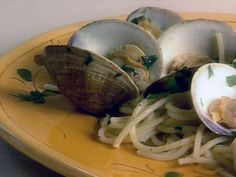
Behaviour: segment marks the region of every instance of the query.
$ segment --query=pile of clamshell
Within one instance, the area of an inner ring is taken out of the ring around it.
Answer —
[[[233,102],[232,99],[236,99],[236,89],[233,85],[229,86],[227,83],[228,76],[236,76],[236,71],[231,65],[235,57],[236,47],[236,34],[233,29],[223,22],[212,20],[200,19],[185,21],[177,14],[169,10],[152,7],[144,7],[136,10],[130,14],[126,20],[105,20],[95,21],[84,26],[73,34],[70,39],[67,46],[47,46],[41,55],[40,59],[40,63],[44,65],[62,93],[73,103],[88,112],[95,115],[101,115],[114,111],[120,104],[137,97],[143,93],[155,93],[155,88],[150,90],[150,84],[158,83],[159,79],[173,74],[184,68],[189,69],[194,68],[194,74],[190,84],[190,91],[194,107],[200,118],[209,128],[217,133],[227,135],[232,135],[234,127],[230,127],[222,117],[218,118],[225,126],[213,119],[209,113],[209,105],[216,100],[218,102],[212,106],[213,114],[217,114],[214,110],[221,108],[224,100],[219,100],[223,96]],[[226,114],[231,114],[236,122],[236,112],[226,110]],[[221,115],[225,113],[217,113]]]

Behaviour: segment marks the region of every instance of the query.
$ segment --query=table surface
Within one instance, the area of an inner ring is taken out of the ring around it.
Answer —
[[[99,0],[99,4],[97,0],[43,0],[39,1],[33,0],[0,0],[0,39],[1,43],[0,50],[0,56],[2,56],[13,48],[27,40],[44,32],[63,26],[84,20],[93,19],[97,19],[108,16],[114,16],[126,14],[139,7],[146,6],[156,6],[173,10],[177,12],[208,12],[231,13],[236,13],[236,0],[207,0],[203,1],[193,0],[148,0],[150,1],[142,0],[137,1],[135,0],[121,0],[117,1],[113,0]],[[59,177],[60,175],[44,167],[15,150],[10,146],[0,139],[0,177]]]

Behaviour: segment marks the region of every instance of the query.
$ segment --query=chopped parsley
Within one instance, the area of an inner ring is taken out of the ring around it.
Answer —
[[[156,55],[153,55],[149,56],[142,56],[141,59],[142,57],[143,65],[147,68],[145,69],[149,69],[154,63],[157,59],[158,59]]]
[[[89,65],[93,60],[92,55],[91,57],[91,53],[89,53],[87,58],[84,63],[85,65]]]
[[[232,130],[231,131],[232,135],[235,136],[236,136],[236,131]]]
[[[172,74],[166,76],[154,82],[149,86],[147,88],[143,93],[144,97],[146,97],[150,94],[158,94],[168,92],[171,94],[184,92],[189,90],[190,88],[191,83],[193,75],[197,69],[198,68],[187,68],[185,67]]]
[[[232,62],[232,66],[236,69],[236,60],[235,58]]]
[[[226,79],[226,81],[229,87],[235,86],[236,84],[236,75],[230,75],[232,76],[227,76]]]
[[[136,74],[135,69],[129,66],[125,65],[124,65],[120,67],[122,68],[121,69],[130,75],[131,73],[134,77],[137,73]]]
[[[12,95],[12,96],[18,97],[23,100],[27,102],[32,102],[37,104],[44,103],[45,103],[44,94],[38,91],[32,91],[28,94],[22,94]]]
[[[144,21],[152,22],[151,21],[151,19],[150,18],[146,18],[143,14],[143,16],[140,16],[135,18],[131,20],[131,23],[137,24],[138,26],[139,22]]]
[[[208,79],[212,77],[213,75],[214,74],[212,69],[210,65],[208,67]]]
[[[60,93],[56,91],[46,90],[42,91],[44,92],[37,91],[39,90],[34,90],[29,93],[25,94],[13,94],[11,95],[19,98],[24,101],[28,102],[32,102],[38,104],[42,104],[46,102],[45,97],[54,96],[59,94]]]
[[[172,171],[168,172],[167,172],[164,177],[183,177],[183,174],[178,172]]]

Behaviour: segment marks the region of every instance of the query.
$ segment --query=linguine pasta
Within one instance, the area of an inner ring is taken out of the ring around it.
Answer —
[[[162,161],[177,160],[180,165],[191,164],[195,163],[203,165],[213,169],[217,169],[216,172],[224,176],[229,177],[235,175],[235,164],[236,159],[233,159],[233,150],[234,142],[232,137],[222,136],[216,134],[212,132],[205,127],[198,118],[194,110],[186,100],[188,93],[182,93],[169,96],[159,99],[143,99],[139,98],[136,100],[127,102],[120,108],[120,112],[126,116],[116,117],[111,117],[108,115],[101,119],[101,127],[98,133],[100,140],[105,143],[111,144],[113,147],[118,148],[123,143],[132,143],[137,150],[137,154],[141,156]]]

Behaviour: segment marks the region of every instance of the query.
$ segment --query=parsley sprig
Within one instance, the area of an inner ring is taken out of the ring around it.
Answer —
[[[46,90],[44,90],[40,91],[36,89],[34,83],[33,85],[34,87],[35,88],[28,93],[21,94],[23,93],[15,94],[9,94],[15,97],[17,97],[24,101],[28,102],[32,102],[37,104],[41,104],[46,102],[45,97],[54,96],[60,93],[56,91]],[[19,81],[24,84],[26,83],[24,82],[34,82],[35,77],[30,70],[23,68],[19,69],[17,69],[17,73],[20,78],[21,79],[16,78],[12,78]]]

